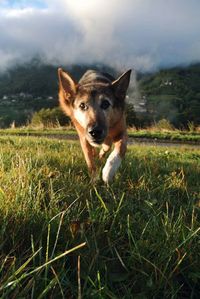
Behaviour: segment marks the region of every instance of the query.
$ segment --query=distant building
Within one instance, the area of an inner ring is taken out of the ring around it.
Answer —
[[[173,84],[173,82],[169,80],[167,80],[163,82],[159,85],[162,87],[163,86],[172,86]]]
[[[142,113],[146,113],[147,111],[147,106],[146,108],[147,102],[147,100],[145,95],[143,96],[142,97],[138,99],[136,103],[134,103],[134,108],[136,112]]]

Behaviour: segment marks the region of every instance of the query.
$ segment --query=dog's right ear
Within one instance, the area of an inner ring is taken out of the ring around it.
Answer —
[[[76,93],[76,84],[72,78],[65,72],[60,68],[58,70],[59,83],[59,87],[60,89],[63,93],[65,97],[65,99],[69,100],[74,98]]]
[[[131,70],[129,70],[124,73],[117,79],[113,82],[112,81],[112,86],[114,90],[115,94],[118,98],[120,98],[124,99],[126,94],[127,89],[129,85],[130,80]]]

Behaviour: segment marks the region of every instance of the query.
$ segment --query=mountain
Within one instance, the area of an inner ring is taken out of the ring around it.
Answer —
[[[139,82],[139,89],[141,96],[146,102],[146,108],[148,116],[151,120],[157,121],[164,118],[168,120],[176,126],[187,126],[188,122],[192,122],[198,125],[200,124],[200,63],[186,67],[179,67],[161,70],[153,74],[146,74],[142,76]]]
[[[29,122],[34,112],[44,108],[52,108],[58,106],[58,79],[57,72],[58,66],[46,65],[42,64],[37,58],[28,63],[23,65],[18,65],[13,68],[8,70],[4,73],[0,73],[0,127],[7,127],[11,125],[14,120],[17,125],[23,125]],[[88,68],[97,69],[97,68],[103,71],[114,73],[115,71],[106,66],[100,65],[98,67],[94,65],[75,65],[71,66],[63,66],[63,68],[69,72],[75,80],[78,80]]]
[[[138,126],[142,126],[156,122],[162,119],[166,119],[177,127],[187,126],[188,122],[193,122],[198,125],[200,124],[200,64],[196,64],[185,67],[179,67],[168,69],[164,69],[154,73],[148,74],[137,74],[137,92],[133,87],[129,89],[129,96],[130,102],[135,102],[136,119],[131,115],[135,112],[130,108],[129,118],[132,122],[136,121]],[[35,59],[29,63],[24,65],[18,65],[4,73],[0,74],[0,127],[8,127],[14,120],[18,126],[25,124],[31,119],[34,112],[44,108],[52,108],[58,106],[58,99],[57,95],[58,91],[57,66],[47,65],[42,64],[39,60]],[[63,69],[67,70],[77,81],[87,69],[99,69],[110,73],[116,75],[116,70],[102,65],[73,65],[71,66],[63,66]]]

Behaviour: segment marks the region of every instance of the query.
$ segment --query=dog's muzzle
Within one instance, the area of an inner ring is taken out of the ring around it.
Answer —
[[[88,129],[88,135],[91,142],[97,144],[101,144],[104,140],[106,136],[106,130],[100,126],[97,125],[89,128]]]

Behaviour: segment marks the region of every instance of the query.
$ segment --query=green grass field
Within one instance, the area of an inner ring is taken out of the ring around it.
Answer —
[[[126,158],[112,185],[107,188],[99,178],[95,183],[90,181],[78,141],[63,141],[29,137],[0,136],[0,298],[100,298],[145,298],[200,298],[200,150],[183,147],[177,147],[129,146]]]
[[[152,128],[137,130],[129,128],[128,133],[129,137],[136,138],[145,138],[150,140],[178,142],[189,142],[193,143],[200,144],[200,131],[196,131],[166,130],[156,128]],[[15,135],[20,136],[44,136],[48,137],[55,136],[60,136],[60,137],[68,135],[69,136],[77,136],[76,130],[72,127],[67,127],[47,128],[41,129],[26,127],[16,128],[0,129],[0,136],[10,135],[15,136]]]
[[[169,131],[165,130],[153,130],[146,129],[142,130],[134,131],[130,130],[129,132],[129,136],[135,138],[144,138],[158,140],[163,141],[168,140],[166,141],[177,142],[189,142],[193,143],[200,144],[200,132],[193,132],[177,130],[173,130]]]

